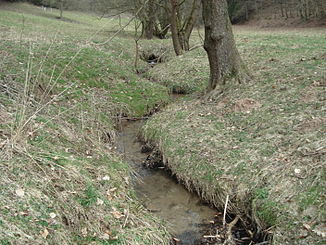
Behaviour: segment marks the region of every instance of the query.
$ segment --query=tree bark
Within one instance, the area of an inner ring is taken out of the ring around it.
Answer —
[[[152,39],[154,35],[155,21],[155,5],[154,1],[148,1],[147,6],[145,6],[145,17],[143,21],[144,31],[144,38],[148,39]]]
[[[59,4],[60,14],[60,19],[64,18],[63,17],[63,0],[60,0]]]
[[[178,0],[170,0],[171,6],[171,15],[170,13],[171,29],[173,45],[175,52],[177,56],[182,55],[183,51],[182,48],[178,34],[177,19],[177,10]]]
[[[207,92],[215,91],[222,92],[231,81],[236,81],[237,83],[241,83],[249,79],[249,75],[242,61],[235,44],[232,28],[228,13],[226,0],[202,0],[203,12],[202,11],[205,28],[205,36],[204,47],[208,55],[210,67],[210,78]]]
[[[199,9],[199,1],[197,0],[193,0],[192,9],[190,14],[188,18],[186,24],[185,22],[184,35],[184,42],[183,47],[184,45],[184,50],[189,51],[190,47],[189,42],[191,34],[197,19],[196,11]]]

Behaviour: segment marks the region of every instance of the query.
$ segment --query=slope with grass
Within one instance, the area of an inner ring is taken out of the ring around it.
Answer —
[[[143,129],[143,133],[146,139],[156,145],[162,153],[165,163],[187,187],[196,191],[219,208],[224,208],[227,195],[230,200],[228,207],[229,212],[253,220],[260,231],[265,231],[273,235],[273,244],[324,244],[326,233],[325,223],[326,219],[325,204],[326,177],[325,154],[325,104],[326,50],[325,45],[326,32],[321,29],[282,32],[283,30],[263,31],[236,29],[237,43],[243,58],[255,77],[250,83],[231,88],[219,97],[211,100],[189,99],[169,106],[146,123]],[[175,85],[174,81],[186,91],[203,91],[203,81],[208,81],[209,71],[204,50],[194,50],[183,57],[172,60],[170,64],[183,64],[179,65],[161,64],[151,72],[153,80]],[[169,75],[170,67],[173,67],[173,72]]]
[[[130,183],[130,170],[127,164],[123,162],[114,149],[115,127],[121,116],[139,117],[148,114],[157,107],[168,102],[169,98],[166,88],[138,77],[132,68],[133,56],[133,41],[132,30],[126,29],[118,33],[115,39],[109,40],[120,28],[116,19],[97,19],[97,17],[80,13],[66,12],[63,20],[56,19],[58,12],[46,12],[34,6],[22,3],[14,4],[1,3],[0,12],[0,170],[0,244],[168,244],[168,235],[160,221],[151,216],[137,201]]]

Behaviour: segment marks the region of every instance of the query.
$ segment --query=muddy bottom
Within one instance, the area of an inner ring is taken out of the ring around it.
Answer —
[[[134,184],[137,195],[147,209],[167,222],[169,231],[174,237],[180,240],[182,244],[193,245],[199,243],[203,235],[203,231],[207,229],[211,220],[213,220],[216,211],[203,203],[197,195],[189,192],[180,184],[163,170],[155,170],[144,168],[142,164],[149,154],[141,154],[141,144],[137,140],[139,130],[143,123],[142,121],[132,121],[122,123],[122,128],[118,138],[118,150],[124,153],[126,159],[134,169],[136,176],[134,179]]]

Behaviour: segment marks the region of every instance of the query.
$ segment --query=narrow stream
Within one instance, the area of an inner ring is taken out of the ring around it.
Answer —
[[[154,170],[143,167],[142,163],[147,158],[148,154],[141,153],[141,144],[137,139],[139,130],[143,123],[142,121],[129,121],[122,123],[122,128],[119,134],[118,141],[118,150],[124,154],[125,158],[134,169],[137,175],[134,182],[135,189],[138,196],[146,208],[167,222],[169,231],[174,237],[182,241],[182,244],[191,245],[197,244],[203,234],[203,229],[208,226],[210,220],[213,220],[216,211],[203,203],[197,195],[189,192],[180,184],[179,184],[163,170]]]

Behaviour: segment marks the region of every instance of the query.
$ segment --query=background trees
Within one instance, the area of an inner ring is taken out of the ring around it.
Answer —
[[[326,18],[326,1],[322,0],[227,0],[230,18],[233,23],[237,23],[242,22],[248,20],[251,14],[254,13],[259,14],[263,18],[267,16],[267,15],[273,18],[283,18],[287,19],[292,18],[300,18],[304,20]]]
[[[144,30],[144,38],[151,38],[154,36],[164,38],[168,30],[171,14],[171,5],[172,0],[113,0],[26,0],[37,5],[45,5],[57,8],[63,3],[61,10],[68,9],[100,12],[102,14],[117,10],[123,12],[130,10],[131,13],[140,6],[145,5],[143,11],[136,16],[141,19]],[[227,0],[229,14],[232,23],[240,23],[250,19],[251,14],[256,14],[263,18],[272,18],[276,19],[281,18],[287,19],[296,18],[307,20],[326,18],[326,0]],[[176,0],[177,4],[176,8],[177,16],[181,22],[187,19],[187,16],[198,17],[200,12],[196,6],[196,15],[189,14],[193,11],[194,4],[200,3],[200,0]],[[186,26],[182,25],[178,25],[181,28]],[[18,0],[6,0],[13,2]]]

